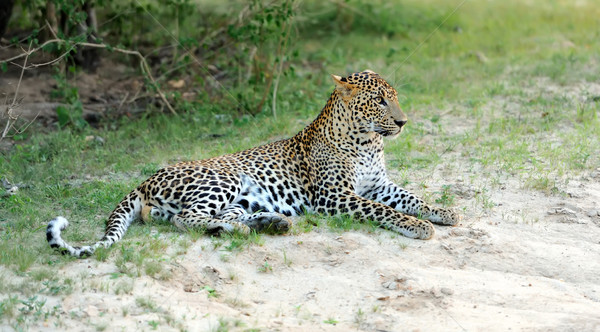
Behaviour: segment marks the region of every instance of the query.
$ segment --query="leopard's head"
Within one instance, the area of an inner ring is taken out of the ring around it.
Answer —
[[[407,122],[407,117],[401,109],[397,97],[397,91],[386,82],[383,78],[373,71],[367,70],[361,72],[352,74],[346,77],[341,77],[336,75],[332,75],[336,88],[336,92],[344,105],[346,110],[346,117],[350,122],[352,127],[362,133],[374,132],[382,135],[382,136],[395,137],[401,132],[402,128]]]

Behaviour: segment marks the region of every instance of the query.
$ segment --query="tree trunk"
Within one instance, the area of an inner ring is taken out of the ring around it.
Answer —
[[[14,5],[14,0],[3,0],[1,1],[0,2],[0,39],[4,34],[12,13],[13,3]]]

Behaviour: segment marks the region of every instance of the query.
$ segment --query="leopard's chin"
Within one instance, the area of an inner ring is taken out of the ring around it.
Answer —
[[[398,131],[397,133],[388,135],[385,136],[386,139],[393,140],[397,138],[399,136],[400,132]]]
[[[395,139],[399,136],[402,131],[402,128],[398,128],[398,129],[386,131],[381,135],[388,139]]]

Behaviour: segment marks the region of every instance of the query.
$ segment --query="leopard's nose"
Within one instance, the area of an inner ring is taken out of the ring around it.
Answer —
[[[402,128],[407,122],[406,120],[402,120],[398,121],[399,120],[394,120],[395,124],[399,127]]]

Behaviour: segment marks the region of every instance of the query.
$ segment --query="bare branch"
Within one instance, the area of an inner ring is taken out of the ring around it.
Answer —
[[[29,45],[29,50],[23,64],[20,75],[14,94],[13,101],[7,106],[6,110],[7,122],[5,127],[0,138],[0,140],[4,139],[7,135],[9,130],[13,127],[14,123],[18,120],[18,115],[13,115],[14,109],[18,108],[19,104],[17,100],[20,87],[29,56],[31,50],[32,42]]]
[[[23,77],[24,73],[24,69],[22,69],[20,75],[19,79],[14,95],[13,101],[11,104],[11,106],[16,104],[16,99],[17,101],[18,94]],[[29,56],[27,56],[24,61],[24,63],[23,67],[25,67],[27,63],[28,57]],[[31,50],[32,43],[30,41],[29,50]]]
[[[74,43],[61,39],[50,39],[38,47],[32,50],[31,49],[19,55],[6,59],[0,60],[0,62],[10,62],[24,57],[28,58],[30,54],[40,51],[44,47],[51,44],[69,44],[71,47],[57,58],[48,62],[38,64],[22,65],[22,70],[40,67],[50,65],[59,61],[66,56],[77,46],[104,49],[135,56],[139,58],[142,70],[148,77],[155,87],[158,94],[161,99],[166,106],[173,114],[177,114],[158,85],[152,74],[149,66],[144,56],[139,51],[135,51],[119,48],[111,47],[105,44],[101,44],[85,42],[74,42]]]
[[[279,82],[283,69],[284,56],[286,52],[287,47],[287,43],[289,39],[289,36],[291,32],[291,23],[285,24],[284,22],[283,27],[284,34],[280,38],[280,42],[278,48],[277,54],[279,62],[277,65],[277,72],[273,88],[272,103],[272,112],[275,119],[277,119],[276,102]]]

